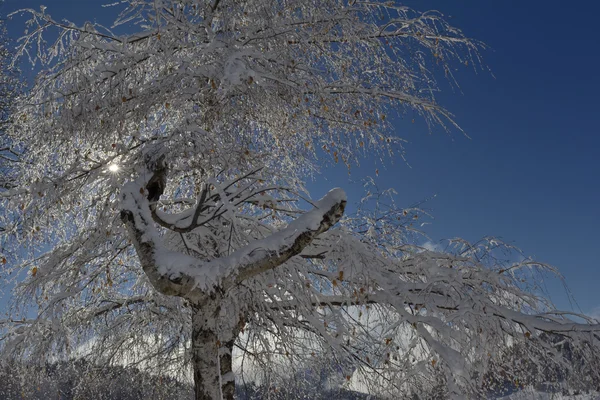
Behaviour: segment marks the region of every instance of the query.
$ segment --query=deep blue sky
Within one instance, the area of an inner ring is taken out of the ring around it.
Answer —
[[[600,85],[597,16],[600,12],[600,3],[587,0],[560,1],[556,0],[412,0],[405,3],[419,10],[436,9],[452,17],[450,21],[470,36],[484,42],[492,48],[483,53],[485,62],[495,75],[462,67],[458,73],[460,91],[445,90],[438,98],[454,115],[471,140],[456,131],[449,135],[438,129],[430,133],[422,124],[399,124],[399,134],[411,142],[406,147],[410,167],[400,160],[385,169],[368,159],[351,177],[357,180],[379,168],[378,184],[382,187],[394,187],[399,193],[398,203],[406,206],[434,195],[438,196],[426,204],[436,218],[425,229],[434,241],[459,236],[473,241],[485,235],[498,236],[520,247],[526,254],[559,267],[584,312],[598,312],[600,304],[600,273],[596,247],[600,242],[600,137],[599,133]],[[109,0],[6,0],[3,12],[44,4],[55,18],[64,17],[80,23],[87,19],[104,21],[108,11],[99,6]],[[346,171],[327,171],[328,182],[320,182],[317,187],[332,185],[348,188],[351,196],[359,197],[356,187],[348,183]],[[549,281],[549,289],[559,307],[569,307],[560,285]],[[13,36],[18,36],[22,26],[12,23],[8,25]]]

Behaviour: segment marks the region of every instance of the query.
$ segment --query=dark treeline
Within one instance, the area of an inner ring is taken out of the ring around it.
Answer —
[[[51,364],[43,369],[14,364],[3,364],[0,368],[0,400],[82,400],[86,399],[95,400],[191,400],[193,388],[170,377],[152,375],[134,368],[125,368],[121,366],[115,366],[100,368],[94,367],[81,360]],[[347,399],[351,400],[376,399],[373,397],[341,388],[331,389],[324,388],[319,382],[309,382],[305,380],[302,388],[297,382],[277,387],[266,388],[251,383],[236,386],[236,398],[242,400],[255,400],[268,398],[273,400],[294,399],[337,400]]]

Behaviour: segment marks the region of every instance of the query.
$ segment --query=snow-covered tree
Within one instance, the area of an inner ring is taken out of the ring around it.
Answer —
[[[3,19],[0,19],[0,170],[2,174],[0,177],[0,187],[6,189],[10,187],[10,171],[12,163],[16,162],[19,154],[12,148],[5,132],[5,128],[9,122],[11,108],[13,101],[19,90],[20,86],[17,76],[17,72],[15,68],[11,66],[12,57],[9,46],[9,41],[7,37]],[[0,8],[4,5],[0,0]]]
[[[19,152],[12,145],[12,141],[7,137],[6,128],[10,121],[11,110],[14,100],[22,86],[18,80],[17,69],[12,66],[12,56],[3,19],[0,19],[0,190],[7,190],[13,187],[14,167],[19,160]],[[6,228],[0,222],[0,233],[4,232]],[[4,252],[0,246],[0,263],[3,259],[2,252]],[[3,7],[4,2],[0,0],[0,7]]]
[[[126,0],[113,29],[90,23],[79,26],[53,19],[44,9],[24,11],[31,20],[16,52],[44,66],[31,90],[20,99],[8,134],[24,150],[13,187],[1,190],[3,277],[14,292],[8,318],[1,321],[3,356],[28,362],[85,357],[94,365],[126,364],[180,377],[193,370],[196,399],[234,398],[234,365],[242,369],[241,378],[253,373],[264,387],[273,389],[302,370],[328,370],[327,385],[349,384],[388,396],[438,390],[441,383],[449,395],[457,397],[486,391],[486,378],[500,374],[518,380],[519,367],[503,361],[508,347],[525,342],[523,358],[553,366],[562,373],[575,370],[541,335],[543,331],[563,336],[579,349],[597,349],[599,327],[582,315],[578,323],[543,299],[532,277],[551,268],[532,261],[502,261],[503,244],[490,238],[473,245],[455,240],[446,251],[424,250],[411,237],[410,221],[419,217],[418,210],[398,208],[370,193],[356,214],[343,216],[347,198],[341,189],[332,190],[317,202],[311,201],[304,184],[326,163],[345,163],[349,168],[364,155],[389,157],[402,152],[400,138],[394,136],[391,122],[408,112],[421,115],[431,126],[456,127],[450,114],[435,102],[436,76],[444,75],[453,83],[452,71],[463,64],[479,66],[479,43],[467,38],[436,12],[418,13],[393,2],[337,1]],[[46,44],[44,31],[55,29],[55,40]]]

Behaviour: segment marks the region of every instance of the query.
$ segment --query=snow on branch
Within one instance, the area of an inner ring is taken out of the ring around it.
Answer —
[[[158,200],[165,186],[156,182],[164,182],[166,171],[162,169],[156,172],[144,174],[139,178],[125,185],[122,196],[121,209],[121,217],[134,244],[144,270],[153,286],[163,294],[185,297],[192,300],[199,300],[216,287],[226,291],[235,285],[266,271],[277,267],[299,253],[312,242],[315,237],[331,228],[342,217],[346,202],[346,195],[342,189],[334,189],[315,204],[315,208],[294,220],[285,228],[263,239],[254,241],[229,255],[206,262],[185,254],[168,250],[155,226],[152,214],[155,206],[150,202]],[[202,207],[207,194],[203,192],[197,206]],[[195,211],[192,223],[196,221],[199,213]]]

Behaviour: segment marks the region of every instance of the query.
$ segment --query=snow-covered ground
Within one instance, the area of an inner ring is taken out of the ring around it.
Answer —
[[[594,393],[575,395],[565,395],[558,393],[552,393],[542,392],[536,391],[531,388],[526,388],[523,390],[512,394],[508,396],[498,398],[495,400],[600,400],[600,393],[596,392]]]

